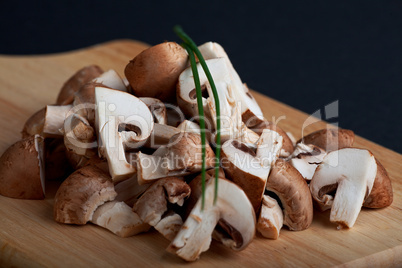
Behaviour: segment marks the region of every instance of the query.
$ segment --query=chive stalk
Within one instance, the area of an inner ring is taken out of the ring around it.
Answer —
[[[186,43],[183,43],[182,46],[187,50],[189,57],[192,71],[195,85],[197,99],[197,103],[199,115],[199,120],[201,131],[202,154],[202,173],[201,171],[202,177],[202,211],[204,208],[205,202],[205,198],[206,164],[206,143],[205,124],[203,106],[202,97],[202,93],[198,70],[197,65],[195,58],[194,53]]]
[[[220,152],[221,148],[220,142],[221,144],[221,127],[220,108],[220,104],[218,95],[216,87],[212,76],[206,63],[204,58],[198,48],[194,41],[184,32],[181,26],[176,25],[173,29],[176,34],[180,37],[189,48],[189,49],[193,51],[197,57],[203,69],[211,87],[213,94],[215,103],[216,115],[216,129],[217,133],[216,138],[216,151],[215,174],[215,184],[214,205],[217,201],[218,189],[219,167]],[[202,131],[205,131],[205,128],[200,127]],[[197,100],[199,97],[197,93]],[[203,192],[204,195],[204,189]]]

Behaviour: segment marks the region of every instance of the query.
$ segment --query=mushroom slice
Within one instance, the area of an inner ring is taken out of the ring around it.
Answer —
[[[223,58],[219,58],[217,59],[205,60],[212,75],[213,74],[218,96],[220,102],[221,122],[221,139],[223,142],[229,139],[236,138],[241,132],[241,128],[242,124],[240,106],[234,97],[232,81],[231,82],[230,74]],[[192,70],[191,68],[187,68],[180,75],[177,87],[177,102],[184,113],[189,117],[193,117],[197,118],[199,116],[197,103],[196,92]],[[205,74],[202,70],[201,66],[198,62],[197,67],[199,72],[200,80],[204,96],[202,99],[205,115],[207,123],[213,122],[211,124],[207,124],[206,127],[210,130],[216,130],[216,110],[213,93],[211,87]]]
[[[350,130],[344,129],[321,129],[303,137],[298,143],[302,142],[305,144],[312,144],[321,148],[328,152],[345,148],[352,147],[354,142],[354,132]]]
[[[44,138],[38,135],[35,135],[19,141],[10,146],[3,154],[0,159],[0,194],[7,197],[23,199],[43,199],[45,196],[45,180],[44,157]]]
[[[128,163],[125,156],[125,150],[127,147],[134,148],[138,147],[141,143],[146,141],[151,134],[154,124],[152,115],[146,104],[136,97],[124,92],[103,87],[95,87],[96,111],[96,118],[95,123],[98,134],[99,144],[99,154],[107,159],[109,166],[109,171],[112,177],[113,181],[118,181],[126,179],[130,177],[136,172],[136,168]]]
[[[383,208],[388,206],[392,204],[393,200],[393,193],[391,181],[386,170],[378,160],[376,159],[377,168],[377,172],[376,177],[374,181],[373,187],[369,196],[364,200],[363,206],[369,208]]]
[[[169,212],[165,214],[161,220],[153,227],[167,239],[170,241],[172,241],[179,231],[183,224],[183,221],[180,215],[173,212],[174,211],[169,211]]]
[[[352,148],[345,148],[340,150],[331,152],[326,155],[322,162],[318,167],[310,183],[311,194],[315,200],[323,205],[331,207],[330,221],[338,224],[338,227],[344,227],[352,228],[360,211],[365,198],[371,192],[376,175],[377,169],[377,165],[374,157],[368,150]],[[328,194],[336,189],[335,198]]]
[[[263,197],[260,215],[257,222],[257,231],[259,231],[263,237],[276,240],[279,236],[280,230],[283,225],[283,213],[281,208],[276,200],[270,196],[264,195]]]
[[[177,255],[187,261],[193,261],[199,258],[200,254],[209,248],[212,234],[219,221],[225,224],[229,234],[234,235],[230,238],[233,242],[230,243],[228,239],[225,245],[230,245],[233,250],[241,250],[247,247],[254,237],[256,220],[253,208],[245,193],[235,184],[227,180],[219,179],[218,186],[218,197],[214,205],[214,195],[215,187],[212,179],[207,185],[205,192],[205,203],[202,210],[202,199],[200,198],[178,233],[167,249],[168,251]]]
[[[292,154],[294,150],[294,146],[292,141],[285,131],[281,128],[272,122],[265,120],[264,121],[250,128],[259,135],[261,135],[262,131],[265,129],[269,129],[275,131],[283,137],[283,146],[280,155],[282,157],[288,157]]]
[[[295,149],[289,160],[290,164],[298,170],[304,178],[305,180],[310,181],[312,178],[317,167],[323,160],[326,154],[324,150],[314,145],[308,145],[301,143],[297,144]]]
[[[137,174],[138,182],[140,185],[152,182],[154,180],[165,177],[182,176],[198,172],[200,172],[202,167],[202,149],[201,138],[199,134],[186,132],[182,132],[172,136],[168,145],[161,147],[157,150],[158,154],[149,155],[139,152],[137,155]],[[215,154],[207,142],[206,147],[206,168],[209,169],[214,167],[215,159]]]
[[[51,105],[47,105],[46,110],[45,119],[43,129],[43,133],[45,137],[62,137],[64,132],[64,122],[67,117],[71,113],[72,105],[63,105],[59,106]]]
[[[222,167],[223,167],[228,178],[238,185],[244,190],[251,202],[256,212],[258,212],[261,205],[261,201],[265,190],[266,181],[272,165],[278,156],[282,143],[282,137],[277,133],[268,129],[263,132],[257,144],[257,148],[256,152],[245,144],[234,140],[230,140],[224,143],[222,147],[221,158]]]
[[[139,233],[148,231],[151,226],[143,222],[140,218],[128,205],[123,202],[114,201],[110,201],[98,207],[93,214],[91,222],[97,225],[107,229],[112,232],[121,237],[129,237],[135,235]]]
[[[312,222],[313,216],[313,209],[312,198],[307,184],[302,175],[289,163],[282,159],[278,159],[275,163],[268,178],[266,186],[267,190],[274,193],[279,199],[283,208],[284,217],[283,224],[289,227],[290,230],[296,231],[300,231],[308,228]]]
[[[176,204],[180,206],[184,205],[184,200],[191,194],[191,190],[187,183],[180,179],[175,177],[161,179],[153,183],[144,193],[133,206],[133,211],[137,213],[143,221],[151,225],[152,226],[156,226],[161,219],[164,214],[168,209],[168,202],[171,204]]]
[[[42,135],[45,117],[46,111],[46,107],[44,107],[32,115],[25,123],[22,132],[21,130],[22,137],[23,139],[27,138],[36,134],[41,135]]]
[[[65,83],[61,89],[57,98],[56,105],[67,105],[73,103],[74,99],[74,93],[78,91],[83,85],[89,82],[103,73],[102,69],[95,65],[91,65],[83,68],[79,70]]]
[[[151,112],[153,116],[155,124],[156,123],[166,125],[167,123],[167,119],[166,108],[163,102],[155,98],[143,97],[139,98],[147,105]]]
[[[103,86],[118,90],[120,91],[127,92],[127,88],[124,83],[124,82],[120,76],[119,76],[115,70],[111,69],[98,76],[91,81],[97,84],[102,84]]]
[[[93,214],[98,207],[108,201],[113,201],[117,194],[114,189],[113,183],[107,173],[92,165],[89,165],[77,170],[68,177],[60,186],[55,196],[54,207],[54,220],[61,223],[82,225],[93,219]]]
[[[67,149],[75,154],[89,158],[93,157],[96,153],[97,144],[95,135],[94,130],[90,125],[88,121],[83,117],[76,114],[73,114],[65,120],[64,127],[64,143]]]
[[[222,46],[217,43],[212,42],[208,42],[198,47],[200,51],[206,60],[220,58],[224,58],[226,65],[231,77],[233,90],[236,101],[241,102],[241,113],[243,122],[249,127],[251,122],[254,124],[261,122],[264,118],[261,109],[256,101],[250,93],[247,85],[243,84],[239,76],[233,67],[232,63],[231,63],[227,54],[224,50]]]

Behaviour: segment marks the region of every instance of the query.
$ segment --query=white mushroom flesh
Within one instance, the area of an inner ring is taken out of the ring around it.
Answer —
[[[350,228],[354,225],[366,196],[370,194],[376,176],[377,168],[375,158],[368,150],[352,148],[346,148],[339,150],[330,152],[324,157],[323,161],[317,169],[310,183],[310,189],[313,197],[316,201],[325,205],[331,207],[330,220],[332,222],[338,223],[338,227],[346,227]],[[336,193],[334,198],[326,193],[336,189]]]

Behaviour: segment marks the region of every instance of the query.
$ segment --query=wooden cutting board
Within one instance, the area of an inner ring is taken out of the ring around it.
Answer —
[[[354,227],[349,230],[337,230],[335,225],[329,223],[329,213],[315,213],[312,226],[307,230],[299,232],[292,232],[283,227],[279,240],[268,240],[257,236],[254,240],[244,251],[234,252],[213,241],[209,251],[202,254],[198,261],[190,264],[164,251],[170,242],[154,231],[128,238],[120,238],[102,228],[89,224],[85,226],[72,226],[55,223],[52,214],[53,198],[57,185],[46,185],[50,189],[45,200],[36,201],[11,199],[0,196],[0,266],[35,267],[121,267],[187,266],[196,267],[214,266],[219,267],[302,266],[324,267],[336,265],[345,265],[350,267],[375,266],[402,266],[402,184],[401,179],[402,155],[357,136],[355,146],[370,149],[388,171],[393,183],[394,201],[389,208],[375,210],[363,209]],[[13,143],[20,139],[20,132],[26,119],[32,114],[47,104],[54,103],[61,85],[78,69],[88,64],[97,64],[106,70],[112,68],[122,75],[125,64],[148,45],[129,40],[119,40],[76,51],[51,55],[27,56],[0,56],[0,154]],[[279,124],[282,128],[293,133],[297,139],[301,137],[301,129],[308,115],[260,94],[254,93],[267,118],[282,118]],[[324,122],[317,122],[305,128],[305,134],[327,126]],[[312,104],[312,109],[323,108],[323,104]]]

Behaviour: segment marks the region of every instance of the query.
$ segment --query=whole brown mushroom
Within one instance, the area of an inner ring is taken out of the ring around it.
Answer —
[[[45,195],[44,160],[44,140],[40,135],[35,135],[19,141],[9,147],[3,154],[0,159],[0,194],[8,197],[24,199],[43,199]]]
[[[149,97],[156,98],[164,102],[169,101],[174,101],[176,98],[176,83],[180,74],[187,67],[188,56],[184,48],[174,42],[165,42],[149,48],[143,51],[127,64],[124,72],[135,96],[140,97]]]

